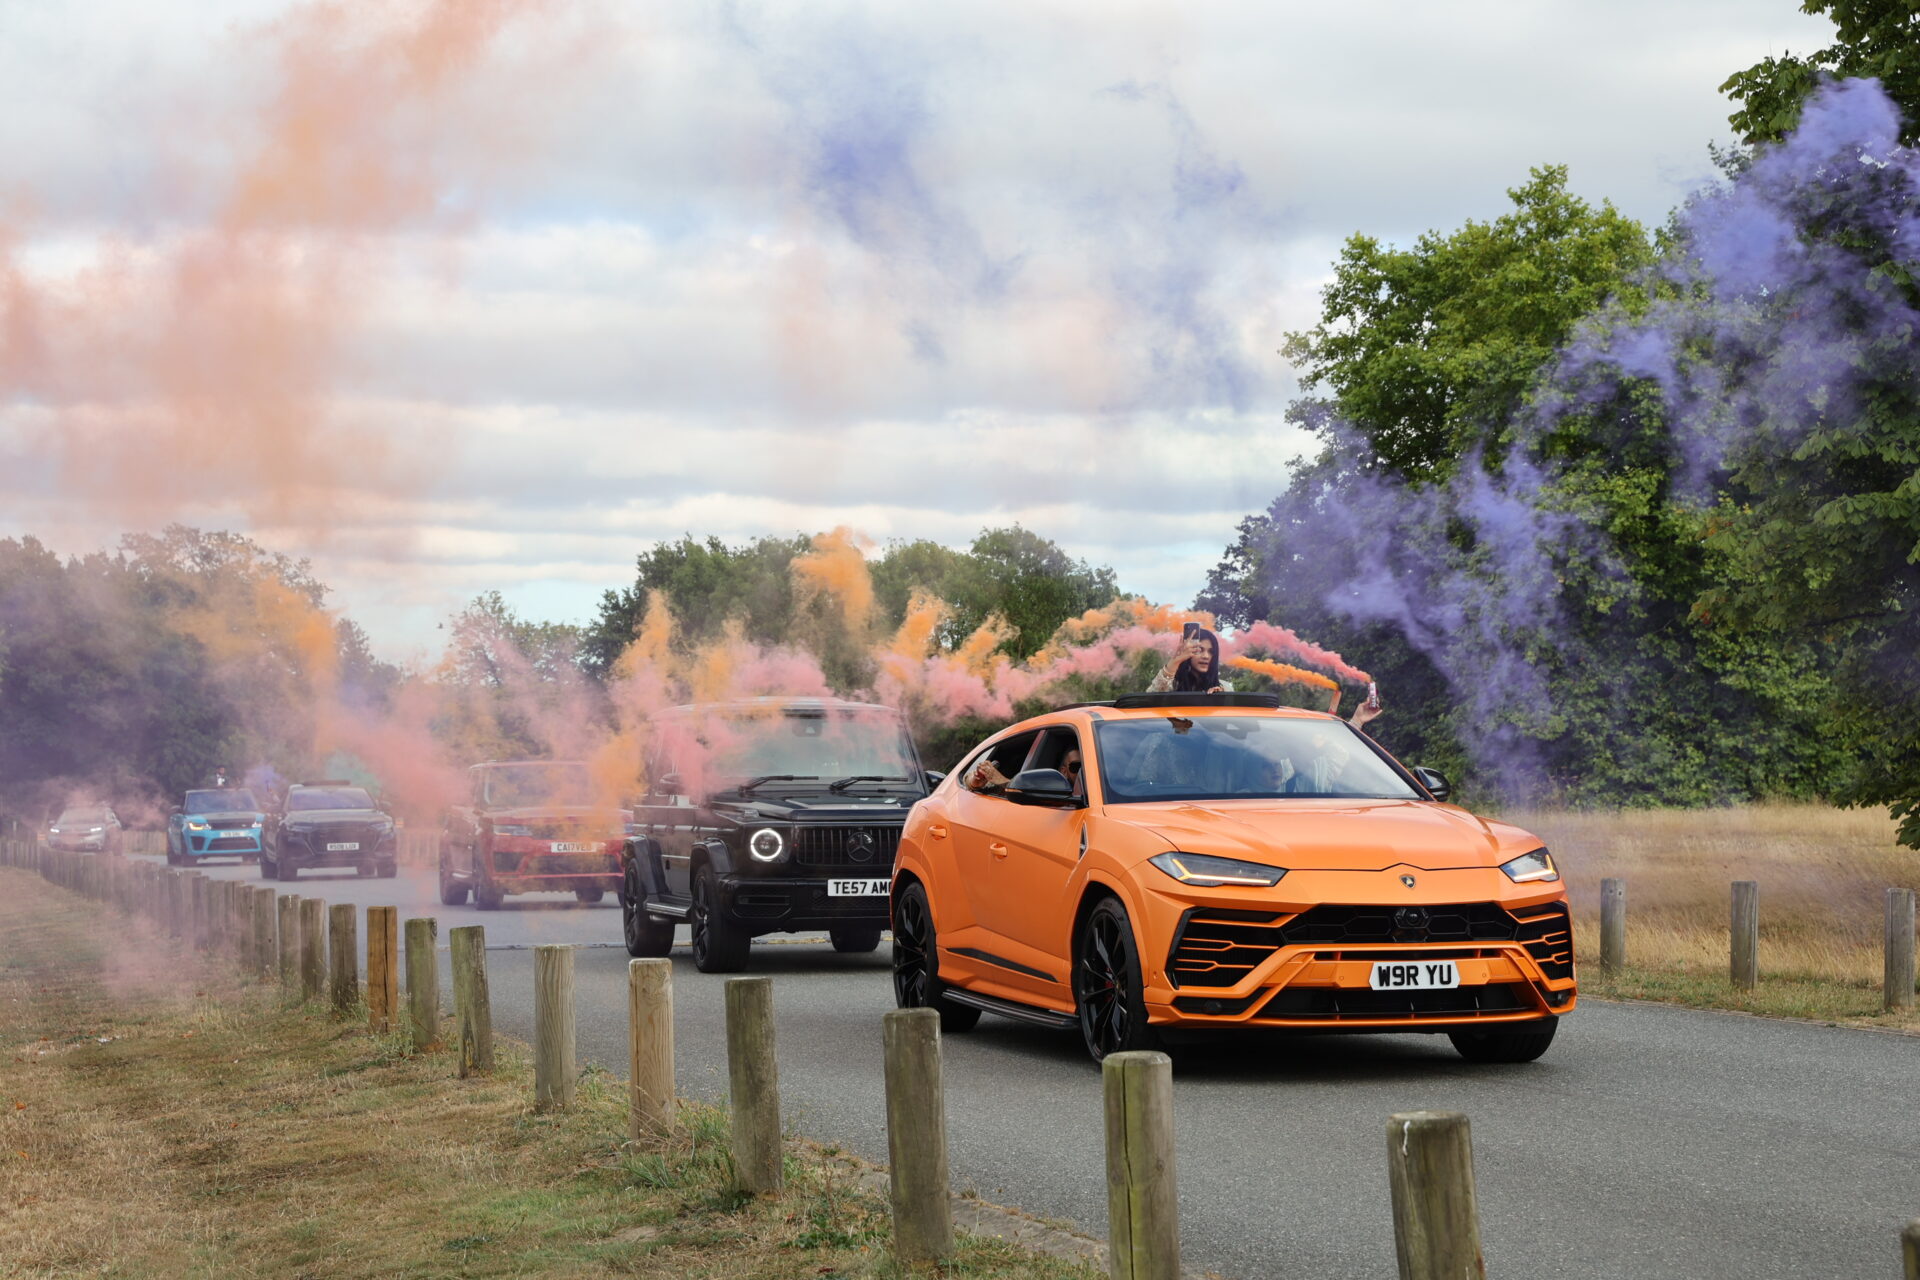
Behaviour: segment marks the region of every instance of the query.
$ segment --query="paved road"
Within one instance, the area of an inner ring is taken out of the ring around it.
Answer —
[[[1185,1055],[1176,1064],[1176,1113],[1185,1259],[1237,1279],[1387,1277],[1394,1273],[1384,1151],[1386,1115],[1399,1109],[1454,1108],[1471,1115],[1489,1275],[1545,1277],[1787,1277],[1830,1280],[1898,1274],[1898,1231],[1920,1208],[1920,1039],[1649,1006],[1587,1002],[1542,1062],[1522,1067],[1468,1067],[1440,1037],[1292,1038]],[[1104,1231],[1100,1080],[1076,1040],[986,1017],[976,1031],[945,1042],[954,1179],[1000,1201]],[[784,1107],[801,1131],[885,1159],[878,1018],[891,1004],[885,956],[837,956],[824,942],[755,946],[755,970],[775,975]],[[515,900],[501,913],[439,907],[427,877],[329,883],[317,874],[298,890],[338,901],[391,903],[453,923],[485,922],[490,944],[609,943],[618,937],[617,909],[565,907],[561,898]],[[698,974],[682,949],[676,950],[677,1054],[683,1093],[717,1098],[724,1090],[723,979]],[[605,945],[577,957],[581,1056],[625,1071],[625,951]],[[521,1037],[531,1035],[532,955],[504,949],[489,958],[497,1025]]]

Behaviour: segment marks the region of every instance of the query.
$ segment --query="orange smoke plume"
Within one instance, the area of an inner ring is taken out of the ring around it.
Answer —
[[[869,625],[874,607],[874,593],[865,555],[872,542],[845,526],[817,535],[813,538],[813,550],[792,560],[791,571],[803,597],[825,595],[839,602],[848,631],[858,636]]]
[[[1331,690],[1339,688],[1338,682],[1322,674],[1286,664],[1242,655],[1226,659],[1226,664],[1267,676],[1275,681]]]

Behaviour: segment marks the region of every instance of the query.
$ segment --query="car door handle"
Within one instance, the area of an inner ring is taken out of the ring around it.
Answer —
[[[988,847],[991,853],[997,858],[1004,858],[1008,856],[1009,850],[1006,844],[998,842],[991,842]]]
[[[949,832],[946,826],[938,824],[931,824],[928,829],[929,837],[936,839],[942,839],[947,838]]]

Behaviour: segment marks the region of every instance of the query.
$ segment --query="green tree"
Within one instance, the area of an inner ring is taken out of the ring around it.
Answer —
[[[658,542],[638,555],[636,579],[632,587],[603,593],[599,614],[582,636],[582,664],[603,679],[644,622],[651,593],[660,592],[670,601],[683,639],[698,643],[716,639],[730,620],[740,620],[748,638],[765,644],[789,641],[796,614],[791,568],[792,559],[810,549],[811,539],[799,534],[788,537],[765,536],[733,547],[710,535],[704,542],[687,535],[678,540]]]
[[[1363,437],[1380,467],[1416,482],[1443,480],[1477,447],[1497,461],[1507,441],[1507,430],[1540,369],[1567,341],[1577,323],[1611,297],[1639,295],[1638,273],[1653,261],[1653,247],[1643,227],[1605,203],[1595,206],[1568,191],[1565,166],[1534,168],[1527,183],[1508,191],[1514,209],[1489,223],[1470,222],[1452,234],[1427,233],[1405,250],[1359,234],[1347,240],[1324,292],[1321,323],[1288,337],[1283,353],[1299,368],[1302,388],[1328,393],[1295,408],[1290,419],[1318,430],[1327,412]]]
[[[1739,105],[1728,119],[1743,141],[1752,144],[1781,140],[1797,126],[1805,101],[1824,78],[1869,77],[1877,79],[1904,116],[1903,141],[1909,145],[1920,139],[1920,10],[1909,0],[1807,0],[1799,6],[1803,14],[1829,16],[1836,28],[1834,44],[1800,57],[1785,51],[1730,76],[1719,88]]]

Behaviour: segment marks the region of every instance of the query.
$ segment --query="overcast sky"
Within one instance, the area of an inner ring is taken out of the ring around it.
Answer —
[[[87,551],[170,518],[245,531],[307,556],[389,655],[426,651],[438,619],[490,586],[536,617],[586,621],[603,589],[630,583],[637,550],[684,532],[733,539],[851,525],[876,541],[929,537],[961,547],[983,527],[1017,521],[1118,572],[1121,585],[1161,600],[1190,601],[1243,516],[1264,506],[1305,444],[1281,418],[1296,385],[1276,351],[1286,331],[1310,324],[1339,241],[1357,231],[1395,241],[1497,215],[1532,165],[1565,163],[1577,192],[1653,222],[1711,174],[1707,144],[1728,139],[1720,81],[1768,54],[1823,44],[1830,30],[1786,0],[1614,0],[1610,3],[1282,3],[654,4],[617,8],[548,0],[509,22],[454,87],[354,124],[356,145],[387,149],[428,194],[390,219],[330,207],[305,231],[352,258],[338,314],[311,361],[262,354],[227,330],[208,338],[114,296],[115,326],[155,325],[202,389],[232,361],[318,405],[283,466],[325,479],[295,505],[250,498],[253,479],[193,450],[189,477],[167,475],[170,445],[148,402],[179,390],[102,341],[62,379],[31,379],[0,357],[0,537],[33,532],[60,551]],[[206,227],[250,164],[286,71],[274,42],[312,12],[250,1],[174,6],[0,2],[0,244],[39,311],[97,294],[101,277],[144,279]],[[213,407],[223,433],[252,430]]]

